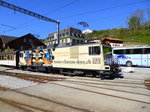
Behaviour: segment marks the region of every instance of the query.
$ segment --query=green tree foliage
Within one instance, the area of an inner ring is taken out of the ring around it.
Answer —
[[[129,23],[128,21],[129,28],[130,30],[135,32],[136,31],[139,29],[140,29],[141,25],[140,24],[140,18],[136,17],[137,16],[133,16],[129,19]]]
[[[104,30],[96,31],[91,32],[93,33],[87,34],[85,36],[86,38],[91,39],[97,37],[101,40],[105,38],[109,38],[108,37],[112,38],[116,38],[124,40],[124,42],[131,43],[140,43],[148,45],[150,45],[150,9],[146,9],[148,10],[138,10],[132,13],[130,17],[128,19],[128,28],[116,28]]]
[[[143,28],[144,18],[144,10],[138,10],[134,12],[133,12],[129,18],[128,24],[129,28],[132,32],[134,32],[138,30]]]

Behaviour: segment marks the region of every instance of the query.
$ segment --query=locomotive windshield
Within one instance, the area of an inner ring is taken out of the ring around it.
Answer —
[[[112,64],[112,48],[109,46],[103,46],[103,51],[105,64],[108,65]]]
[[[112,48],[108,46],[103,46],[103,54],[110,54],[112,52]]]

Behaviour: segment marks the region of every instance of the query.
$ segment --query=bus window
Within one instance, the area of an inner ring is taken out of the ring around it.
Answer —
[[[7,58],[7,60],[10,60],[10,55],[8,55]]]
[[[124,54],[131,54],[132,52],[132,50],[130,49],[126,49]]]
[[[145,48],[144,50],[144,54],[150,54],[150,48]]]
[[[89,47],[89,55],[100,55],[100,47],[99,46],[95,46],[93,47]]]
[[[4,60],[7,60],[7,58],[5,54],[4,56]]]
[[[124,50],[114,50],[114,54],[124,54]]]
[[[4,55],[2,55],[2,60],[4,60]]]
[[[133,54],[143,54],[143,50],[141,49],[133,49]]]

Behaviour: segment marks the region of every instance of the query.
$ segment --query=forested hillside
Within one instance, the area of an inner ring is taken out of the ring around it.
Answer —
[[[106,30],[94,31],[93,32],[89,34],[85,34],[85,36],[87,39],[97,37],[102,40],[103,39],[107,37],[116,38],[124,40],[125,43],[128,44],[133,43],[131,44],[135,43],[133,44],[139,44],[150,45],[150,9],[146,9],[148,10],[138,10],[131,14],[132,15],[128,18],[127,25],[128,23],[128,28],[118,28],[110,29]]]

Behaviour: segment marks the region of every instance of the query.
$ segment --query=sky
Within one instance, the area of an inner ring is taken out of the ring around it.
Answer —
[[[128,27],[127,22],[132,13],[139,9],[143,9],[145,10],[150,8],[150,0],[1,0],[6,2],[20,7],[31,11],[52,19],[55,20],[59,20],[60,22],[60,30],[69,27],[73,27],[82,30],[82,31],[88,29],[81,26],[83,25],[78,25],[78,23],[83,21],[89,24],[89,29],[94,30],[103,30],[115,28],[126,28]],[[55,23],[44,21],[25,14],[0,6],[0,35],[5,35],[18,37],[31,33],[36,36],[40,39],[46,38],[50,33],[58,31],[57,30],[57,24]]]

